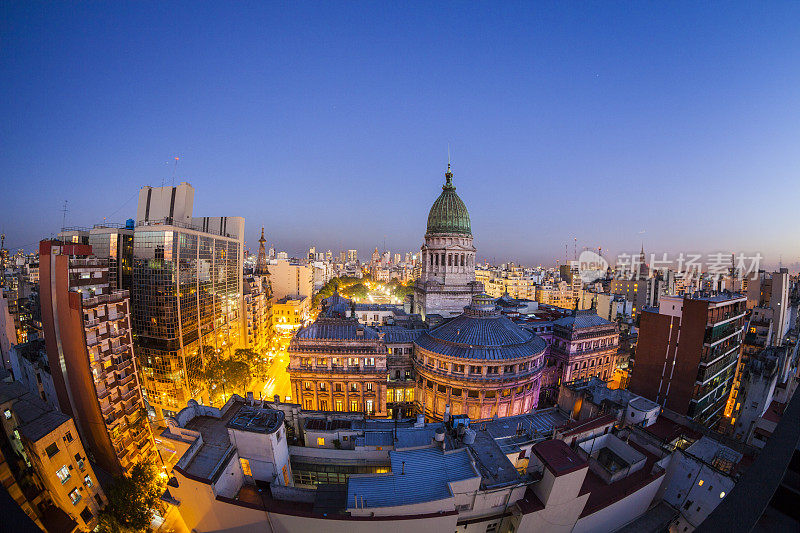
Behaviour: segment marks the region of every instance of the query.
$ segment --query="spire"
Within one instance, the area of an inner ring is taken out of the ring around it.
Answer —
[[[453,174],[451,171],[451,165],[449,161],[448,163],[447,170],[445,176],[446,178],[446,182],[444,186],[443,185],[443,190],[455,190],[455,186],[452,184]]]
[[[269,274],[267,266],[267,257],[265,247],[266,240],[264,236],[264,227],[262,226],[261,236],[259,240],[259,250],[256,264],[255,273],[258,275],[267,275]]]

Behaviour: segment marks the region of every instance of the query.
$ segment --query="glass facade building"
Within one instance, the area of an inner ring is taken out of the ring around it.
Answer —
[[[133,318],[137,349],[146,397],[150,406],[155,412],[157,422],[163,425],[163,419],[176,413],[192,398],[207,404],[208,393],[202,378],[204,361],[213,355],[230,356],[233,351],[247,342],[243,336],[242,241],[236,237],[173,224],[145,222],[136,228],[134,238],[132,300],[135,304]]]

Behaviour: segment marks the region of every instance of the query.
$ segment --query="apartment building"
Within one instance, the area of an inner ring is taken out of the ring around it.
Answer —
[[[47,531],[91,531],[97,526],[99,513],[107,501],[80,439],[78,429],[71,417],[54,410],[20,383],[14,381],[6,374],[0,380],[0,407],[2,426],[0,438],[0,451],[2,458],[0,465],[0,478],[12,497],[35,523]]]
[[[42,241],[40,245],[42,313],[49,364],[60,410],[73,418],[88,449],[103,469],[113,475],[122,474],[137,462],[148,459],[155,449],[153,438],[146,417],[132,341],[129,295],[127,290],[114,290],[110,287],[107,261],[93,256],[91,245],[65,244],[58,241]]]
[[[677,413],[687,416],[708,427],[714,427],[722,415],[731,390],[740,351],[746,312],[746,297],[732,293],[710,295],[696,294],[689,296],[663,296],[658,311],[645,311],[641,316],[638,345],[629,389]]]

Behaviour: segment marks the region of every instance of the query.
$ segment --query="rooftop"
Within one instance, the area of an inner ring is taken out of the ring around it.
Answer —
[[[356,496],[360,507],[363,496],[363,507],[371,508],[400,506],[447,499],[453,496],[449,483],[479,477],[478,473],[474,467],[468,450],[464,448],[444,452],[438,448],[389,452],[391,464],[391,474],[362,475],[350,476],[347,489],[347,508],[356,507]]]
[[[377,331],[371,327],[360,324],[355,319],[331,318],[320,318],[308,326],[302,328],[295,334],[295,339],[301,340],[377,340],[379,336]]]
[[[588,466],[588,463],[583,459],[563,441],[559,440],[548,440],[537,444],[533,447],[533,451],[542,461],[547,468],[556,476],[565,475],[576,471]]]
[[[584,328],[613,325],[613,323],[601,317],[592,309],[586,310],[576,310],[573,314],[565,316],[554,321],[554,325],[562,327],[566,329],[572,330]]]

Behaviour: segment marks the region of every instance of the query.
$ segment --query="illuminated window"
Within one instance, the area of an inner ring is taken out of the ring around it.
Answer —
[[[81,496],[77,488],[74,488],[69,494],[69,496],[73,504],[73,505],[80,501],[81,500]]]
[[[12,415],[11,411],[9,409],[5,409],[4,411],[4,415],[6,419],[10,419]]]
[[[324,446],[325,444],[325,439],[322,437],[318,437],[317,440],[317,445],[320,446]]]
[[[252,472],[250,467],[249,460],[244,458],[240,458],[240,463],[242,471],[245,476],[248,476],[252,477]]]
[[[87,488],[91,488],[93,485],[93,483],[90,477],[88,475],[84,477],[84,484],[85,484]]]
[[[720,497],[721,499],[724,498],[726,493],[724,491],[720,493]]]
[[[57,477],[61,481],[62,485],[67,481],[69,480],[71,476],[68,469],[67,465],[63,465],[56,473]]]
[[[698,486],[702,486],[704,484],[704,480],[701,479],[700,481],[699,479]]]

